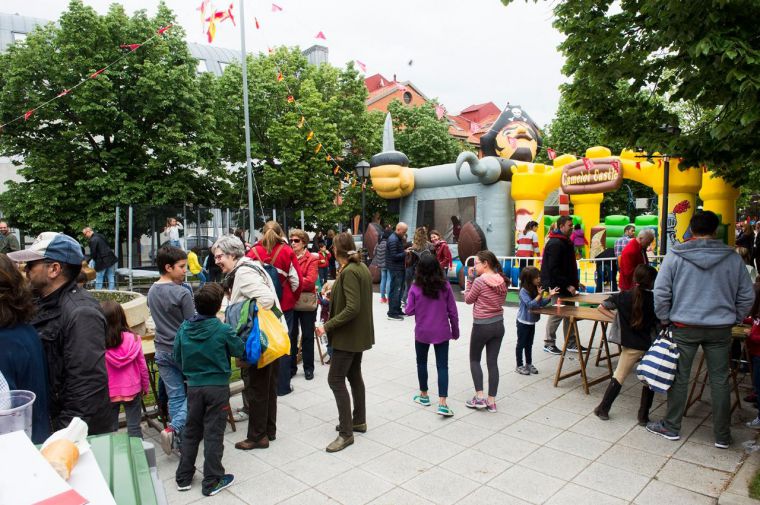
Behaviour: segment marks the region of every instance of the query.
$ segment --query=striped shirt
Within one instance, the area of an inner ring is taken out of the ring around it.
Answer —
[[[466,292],[464,294],[466,304],[474,304],[473,309],[473,318],[477,325],[479,320],[484,320],[488,322],[493,322],[503,317],[503,304],[505,300],[507,292],[507,287],[505,282],[501,276],[493,275],[477,277]]]
[[[614,253],[616,257],[620,257],[623,251],[627,245],[631,238],[626,235],[624,235],[616,240],[614,246]]]
[[[537,234],[532,230],[527,233],[520,233],[518,237],[516,255],[518,257],[531,257],[539,255],[539,246]]]

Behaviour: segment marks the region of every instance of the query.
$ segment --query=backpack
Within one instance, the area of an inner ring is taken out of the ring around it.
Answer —
[[[254,299],[246,299],[244,301],[229,305],[225,312],[225,320],[234,330],[236,334],[245,344],[245,353],[244,358],[247,363],[252,364],[256,364],[261,356],[261,351],[260,332],[257,314],[258,310],[256,300]]]
[[[263,261],[254,246],[251,250],[256,257],[262,264],[264,269],[272,280],[273,285],[278,301],[282,301],[283,290],[279,275],[277,268],[273,265],[279,253],[282,249],[284,245],[280,245],[271,258],[269,263]]]

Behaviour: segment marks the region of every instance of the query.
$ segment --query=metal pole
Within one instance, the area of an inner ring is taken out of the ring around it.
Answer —
[[[304,230],[305,230],[305,219],[304,212],[302,209],[300,212],[301,229]]]
[[[133,256],[132,252],[133,246],[132,247],[133,239],[133,208],[131,203],[128,208],[128,257],[129,279],[129,291],[133,291]]]
[[[247,63],[247,55],[245,41],[245,15],[244,11],[245,0],[240,0],[240,7],[241,39],[241,55],[244,115],[245,135],[246,166],[248,193],[249,221],[249,229],[251,234],[255,228],[254,219],[253,177],[252,174],[251,151],[248,94]]]
[[[362,242],[364,233],[367,228],[365,218],[365,177],[362,172],[362,189],[361,193],[362,201],[361,199],[362,215],[361,224],[359,232],[362,237]]]
[[[119,205],[116,205],[115,220],[115,246],[114,250],[117,256],[117,260],[121,259],[120,243],[119,241],[120,235],[119,231],[120,223],[120,209]]]
[[[664,164],[663,185],[662,202],[660,230],[661,234],[661,242],[659,254],[664,256],[667,252],[667,229],[668,207],[669,185],[669,178],[670,158],[667,154],[663,156]]]

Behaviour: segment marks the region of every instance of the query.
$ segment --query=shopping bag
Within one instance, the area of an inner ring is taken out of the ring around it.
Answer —
[[[637,368],[637,377],[651,389],[656,392],[665,393],[672,386],[677,369],[680,352],[675,343],[673,342],[671,332],[667,329],[662,330],[657,338],[643,357]]]
[[[244,367],[252,363],[257,363],[261,354],[260,331],[258,317],[257,318],[258,307],[255,299],[235,303],[228,306],[225,312],[225,322],[231,326],[235,331],[237,335],[245,344],[245,354],[244,358],[245,362],[239,362],[239,366]]]
[[[260,332],[261,355],[257,363],[258,368],[263,368],[282,356],[290,354],[290,341],[287,327],[281,312],[275,305],[270,309],[265,309],[259,306],[258,309],[258,324]]]

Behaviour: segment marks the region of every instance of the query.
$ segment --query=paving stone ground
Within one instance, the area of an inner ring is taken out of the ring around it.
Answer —
[[[376,345],[363,358],[369,432],[355,435],[355,444],[336,454],[327,454],[324,447],[334,439],[337,410],[327,382],[328,366],[316,365],[315,380],[305,381],[301,368],[293,381],[295,392],[278,400],[278,437],[267,450],[243,452],[233,446],[245,436],[245,423],[239,424],[237,434],[227,427],[223,464],[236,477],[233,485],[215,497],[204,498],[200,492],[202,449],[197,462],[198,472],[191,491],[179,493],[173,482],[178,458],[162,454],[156,430],[143,426],[144,435],[156,443],[158,472],[170,504],[345,505],[552,504],[714,504],[745,456],[741,443],[757,436],[742,425],[756,414],[746,406],[734,413],[732,431],[734,442],[728,451],[714,448],[708,391],[683,420],[682,439],[674,443],[648,433],[636,423],[640,387],[634,376],[628,378],[607,422],[599,421],[591,412],[603,395],[606,384],[595,385],[585,396],[578,376],[552,386],[558,358],[541,351],[545,317],[537,326],[533,362],[541,373],[527,377],[515,373],[515,308],[505,307],[506,333],[499,358],[500,382],[497,398],[498,414],[467,409],[463,402],[473,394],[468,355],[472,308],[458,302],[462,337],[450,346],[450,405],[456,413],[452,419],[435,415],[435,406],[423,407],[412,402],[418,388],[413,340],[414,318],[399,322],[386,320],[385,307],[374,294]],[[431,397],[436,398],[436,375],[432,350],[429,361]],[[662,417],[664,397],[657,395],[651,416]],[[604,370],[591,365],[588,369],[592,378]],[[581,322],[581,331],[587,339],[591,326]],[[233,408],[241,405],[240,395],[232,399]]]

